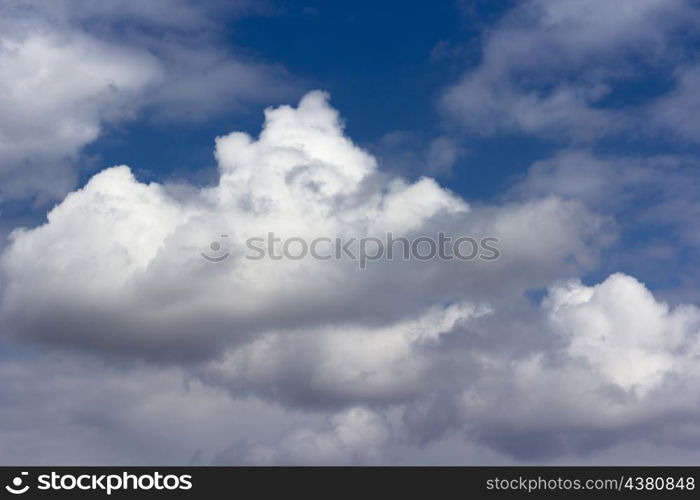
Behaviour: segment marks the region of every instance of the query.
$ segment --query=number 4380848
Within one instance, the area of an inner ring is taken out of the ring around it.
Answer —
[[[695,481],[694,477],[681,477],[677,478],[671,477],[628,477],[623,486],[623,487],[630,490],[695,490]]]

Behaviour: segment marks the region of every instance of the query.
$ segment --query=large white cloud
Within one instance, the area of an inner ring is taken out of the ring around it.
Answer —
[[[11,237],[12,243],[2,258],[4,288],[2,315],[10,329],[28,336],[129,351],[135,354],[168,357],[209,356],[225,343],[245,341],[249,334],[282,328],[313,327],[327,322],[366,323],[396,321],[417,310],[452,301],[482,302],[520,296],[524,290],[545,286],[549,281],[574,274],[594,263],[596,251],[608,233],[604,222],[579,204],[550,197],[509,205],[474,208],[427,177],[410,184],[401,179],[385,179],[376,171],[374,159],[344,137],[337,113],[327,103],[325,94],[313,91],[295,108],[284,106],[266,111],[266,125],[258,141],[238,132],[216,140],[221,176],[217,187],[200,189],[170,189],[158,184],[141,184],[124,165],[103,171],[49,212],[47,223],[34,229],[18,229]],[[363,272],[353,260],[249,260],[244,241],[272,232],[281,239],[291,238],[383,236],[389,230],[397,236],[436,236],[439,230],[455,236],[499,237],[503,255],[498,261],[370,261],[370,272]],[[200,255],[215,238],[224,241],[231,258],[216,266]]]
[[[104,170],[56,206],[41,227],[15,230],[1,260],[3,329],[18,339],[87,351],[87,355],[117,361],[113,374],[101,377],[120,382],[109,391],[124,395],[130,410],[82,415],[106,427],[118,427],[118,435],[139,435],[187,398],[170,386],[159,404],[142,402],[169,377],[185,377],[196,385],[202,414],[182,413],[175,427],[203,418],[213,426],[212,433],[187,433],[169,447],[180,454],[200,440],[207,460],[219,463],[369,463],[397,461],[419,461],[423,453],[437,453],[447,437],[462,434],[471,453],[483,446],[498,450],[490,460],[543,460],[641,441],[663,446],[678,446],[678,436],[669,426],[681,426],[688,439],[695,439],[698,336],[700,313],[695,306],[669,306],[653,296],[641,282],[617,273],[595,287],[570,280],[595,263],[597,250],[612,236],[606,221],[578,202],[549,195],[501,205],[472,205],[426,177],[412,183],[380,174],[374,158],[345,138],[341,120],[323,92],[311,92],[296,107],[269,108],[259,138],[236,132],[216,139],[220,176],[217,186],[205,188],[140,183],[125,165]],[[374,261],[365,271],[349,260],[251,260],[244,258],[244,239],[273,231],[280,237],[395,235],[432,235],[441,230],[453,235],[498,236],[503,257],[496,261]],[[239,411],[257,404],[310,412],[269,439],[263,431],[245,438],[208,412]],[[199,254],[226,233],[228,260],[214,265]],[[145,393],[133,394],[130,375],[150,380]],[[550,286],[540,306],[525,298],[529,291]],[[75,397],[66,412],[81,415],[89,401]],[[129,448],[120,456],[131,462],[141,451]],[[228,406],[220,397],[224,392],[240,402]],[[17,447],[21,434],[12,429],[6,431]],[[167,365],[144,368],[143,359]],[[17,370],[17,364],[2,362],[3,370]],[[91,448],[101,461],[113,460]]]

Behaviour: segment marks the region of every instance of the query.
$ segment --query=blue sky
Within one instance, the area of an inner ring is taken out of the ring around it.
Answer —
[[[317,88],[330,91],[335,106],[342,110],[349,135],[370,148],[385,135],[398,131],[415,134],[424,141],[446,132],[452,126],[442,121],[436,108],[441,92],[471,66],[478,64],[480,53],[479,40],[486,23],[495,21],[509,5],[440,3],[428,9],[418,4],[407,6],[397,2],[358,2],[300,6],[293,3],[271,4],[269,8],[229,22],[221,42],[243,50],[247,57],[283,65],[297,86],[294,97],[298,98],[305,90]],[[89,145],[87,152],[100,155],[99,165],[104,166],[124,162],[161,176],[181,171],[215,166],[211,155],[212,137],[234,129],[254,133],[260,128],[262,108],[279,102],[274,101],[250,106],[195,123],[151,123],[146,120],[121,125],[112,133]],[[460,137],[470,147],[470,161],[464,157],[446,180],[453,189],[471,197],[490,197],[499,192],[514,174],[524,171],[531,161],[546,154],[548,145],[518,137],[504,136],[495,139]],[[174,142],[173,135],[183,140]]]
[[[0,463],[183,464],[533,464],[697,463],[700,332],[700,127],[699,5],[691,0],[561,0],[406,2],[167,1],[107,3],[94,0],[0,0],[0,379]],[[245,259],[245,241],[271,232],[287,238],[448,235],[498,238],[501,257],[495,261],[456,262],[378,259],[364,270],[347,261]],[[227,259],[215,265],[200,256],[222,242]]]

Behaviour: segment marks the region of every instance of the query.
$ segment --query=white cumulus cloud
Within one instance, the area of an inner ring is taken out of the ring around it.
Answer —
[[[453,301],[479,302],[517,295],[594,264],[597,246],[592,235],[606,232],[605,223],[579,204],[548,197],[511,205],[471,208],[468,203],[426,177],[411,184],[399,178],[386,180],[377,172],[374,159],[344,136],[337,112],[328,105],[324,93],[312,92],[302,99],[298,108],[284,106],[266,111],[266,126],[257,140],[237,132],[216,140],[221,177],[217,187],[184,190],[137,182],[126,165],[102,171],[49,212],[47,223],[33,229],[17,229],[2,259],[4,286],[2,315],[10,330],[61,342],[107,347],[150,356],[208,357],[223,344],[242,342],[251,334],[280,328],[311,327],[328,322],[397,321],[413,310]],[[377,260],[366,273],[352,260],[251,260],[246,257],[245,240],[272,232],[280,238],[381,236],[390,230],[397,235],[436,235],[439,230],[457,236],[496,236],[503,247],[503,257],[495,262]],[[221,239],[232,257],[218,266],[204,260],[200,254],[215,239]]]

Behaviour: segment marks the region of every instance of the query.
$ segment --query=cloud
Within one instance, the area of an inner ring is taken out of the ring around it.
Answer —
[[[651,293],[632,277],[616,273],[599,285],[586,288],[576,281],[553,289],[546,304],[552,321],[557,329],[568,337],[567,353],[572,357],[583,359],[595,367],[606,378],[624,389],[638,388],[642,392],[656,386],[663,377],[677,368],[684,352],[692,357],[696,352],[700,322],[700,310],[694,307],[679,307],[671,312],[666,304],[657,302]]]
[[[463,454],[472,446],[484,446],[519,461],[538,463],[594,460],[606,450],[618,450],[613,463],[640,463],[640,457],[623,450],[639,443],[665,450],[671,458],[691,453],[700,436],[695,425],[698,370],[693,366],[700,344],[700,309],[692,305],[672,308],[654,298],[642,283],[627,275],[614,274],[598,285],[586,286],[575,280],[554,284],[539,307],[500,308],[478,315],[464,316],[435,335],[416,335],[416,324],[435,325],[436,312],[419,322],[367,333],[335,331],[335,335],[315,336],[322,349],[314,348],[304,335],[291,332],[239,351],[215,368],[220,378],[225,372],[238,381],[229,388],[235,396],[260,383],[254,393],[273,401],[287,401],[286,395],[299,393],[293,384],[306,379],[306,391],[323,389],[326,398],[344,394],[346,407],[334,414],[341,419],[361,402],[368,434],[380,434],[381,455],[375,447],[361,448],[364,462],[423,462],[434,446],[446,439],[463,439]],[[238,442],[217,459],[227,463],[308,463],[316,453],[317,462],[355,463],[358,456],[339,444],[329,423],[292,432],[276,447],[266,440]],[[231,384],[231,379],[211,378],[211,372],[203,380],[210,385]],[[507,457],[494,455],[487,460],[491,463],[505,463]],[[297,370],[287,370],[288,363],[298,363]],[[446,463],[464,463],[464,454],[454,461]],[[300,373],[312,373],[317,376],[300,378]]]
[[[16,230],[1,262],[4,285],[2,315],[11,330],[30,337],[160,358],[209,357],[225,344],[245,342],[253,334],[277,329],[306,328],[329,322],[391,322],[405,317],[407,313],[451,301],[504,300],[594,265],[600,243],[593,236],[607,234],[605,222],[579,204],[548,197],[509,205],[471,208],[469,204],[427,177],[410,184],[400,178],[386,179],[377,172],[374,158],[344,137],[337,112],[327,104],[325,93],[309,93],[296,109],[288,106],[266,110],[266,126],[257,141],[241,132],[218,138],[216,154],[220,164],[220,183],[213,188],[174,190],[156,183],[141,184],[125,166],[110,168],[94,176],[81,190],[71,193],[48,214],[48,222],[36,228]],[[355,261],[263,260],[244,259],[246,239],[273,233],[279,238],[301,237],[309,241],[319,236],[351,238],[386,235],[436,235],[440,231],[456,236],[496,236],[505,251],[499,261],[375,261],[370,272],[360,272]],[[227,235],[226,249],[233,257],[215,267],[200,255],[221,234]]]
[[[698,167],[696,157],[679,154],[640,155],[624,154],[597,154],[581,149],[561,150],[552,156],[533,163],[523,177],[513,185],[506,197],[517,200],[554,195],[569,200],[577,200],[601,214],[609,214],[616,222],[620,244],[606,253],[604,263],[606,269],[618,270],[623,269],[654,283],[657,289],[663,288],[666,298],[678,301],[694,301],[697,294],[695,283],[696,251],[700,243],[700,228],[698,221],[700,216]]]
[[[346,342],[342,330],[335,348],[325,350],[326,358],[305,355],[304,362],[333,370],[319,375],[353,369],[352,359],[365,364],[370,385],[376,384],[368,351],[376,357],[376,368],[396,383],[415,380],[414,363],[423,363],[422,388],[402,402],[385,405],[348,399],[348,408],[298,413],[249,397],[230,398],[189,369],[136,363],[105,364],[99,358],[58,351],[49,356],[3,344],[0,373],[7,382],[0,391],[4,404],[0,411],[1,463],[50,463],[56,462],[145,464],[150,463],[280,464],[465,463],[592,463],[694,463],[697,459],[697,368],[700,310],[692,306],[669,307],[655,299],[643,284],[626,275],[614,275],[594,287],[568,280],[552,286],[545,301],[527,312],[502,309],[451,324],[449,317],[442,321],[445,331],[425,336],[420,328],[432,329],[437,312],[416,323]],[[403,337],[412,347],[402,349],[401,360],[384,367],[381,361],[396,352],[394,339]],[[263,348],[251,368],[273,366],[280,361]],[[282,383],[290,373],[282,370],[266,379],[265,386],[287,389]],[[279,337],[291,347],[300,337]],[[330,346],[334,341],[330,334],[320,340]],[[296,353],[303,352],[310,344],[301,344]]]
[[[141,2],[137,0],[123,0],[118,6],[98,0],[56,0],[49,3],[38,0],[4,0],[4,7],[16,16],[44,16],[53,23],[65,23],[77,21],[84,23],[101,21],[98,29],[104,30],[110,28],[109,24],[127,22],[137,29],[156,26],[188,30],[200,29],[204,27],[213,28],[216,24],[214,15],[224,16],[228,18],[235,18],[262,7],[264,2],[255,3],[245,0],[237,0],[233,2],[214,0],[203,6],[191,0],[154,0],[147,2]]]
[[[74,1],[54,2],[7,2],[1,2],[0,71],[2,75],[0,109],[0,201],[37,198],[40,203],[59,198],[75,186],[77,164],[82,148],[97,139],[109,126],[133,119],[145,112],[163,119],[203,119],[238,108],[244,103],[267,101],[289,93],[292,86],[283,68],[259,63],[217,47],[218,25],[212,18],[214,7],[200,8],[188,1],[166,2],[129,2],[116,9],[103,2]],[[131,28],[125,32],[117,28],[127,21]]]
[[[700,109],[700,99],[695,91],[700,83],[700,65],[688,65],[676,69],[675,73],[676,87],[672,92],[660,98],[651,104],[649,112],[652,122],[658,127],[684,139],[696,142],[700,141],[700,130],[694,117]]]
[[[296,428],[321,426],[323,418],[293,414],[281,408],[254,400],[234,400],[225,393],[204,385],[177,368],[131,363],[119,365],[107,364],[101,359],[58,350],[46,351],[3,341],[0,374],[4,382],[0,390],[0,443],[0,464],[53,465],[58,463],[77,465],[180,465],[209,463],[231,443],[243,439],[261,440],[291,432]]]
[[[455,139],[445,135],[436,137],[429,140],[423,140],[415,134],[404,131],[395,131],[382,136],[376,143],[371,145],[370,150],[376,155],[381,169],[385,171],[406,175],[419,175],[442,176],[449,175],[457,162],[466,152],[465,148]]]
[[[594,140],[624,129],[635,130],[629,110],[606,105],[604,99],[613,93],[616,85],[639,77],[639,65],[646,60],[653,66],[673,65],[683,52],[678,49],[675,57],[671,56],[672,44],[670,34],[697,19],[698,13],[688,1],[629,0],[613,4],[600,0],[590,1],[568,0],[563,1],[529,0],[510,10],[496,26],[485,34],[481,61],[477,67],[467,72],[461,81],[447,90],[442,98],[441,107],[446,114],[473,132],[488,135],[498,133],[519,133],[580,142]]]
[[[325,408],[341,408],[362,403],[367,405],[406,402],[429,389],[430,357],[422,355],[420,348],[439,342],[440,335],[450,332],[458,322],[488,313],[488,309],[478,309],[460,303],[446,308],[436,307],[417,318],[412,318],[381,327],[362,327],[342,325],[309,329],[274,332],[264,335],[247,345],[229,352],[222,358],[209,363],[199,371],[198,376],[212,385],[226,388],[232,395],[253,394],[269,400],[294,406]]]
[[[98,364],[106,360],[111,372],[98,378],[115,400],[107,404],[101,396],[80,388],[99,375],[72,378],[65,394],[78,393],[64,415],[94,424],[107,439],[149,435],[155,458],[162,439],[183,458],[221,463],[391,463],[454,458],[444,441],[461,435],[469,454],[488,447],[492,461],[579,460],[596,450],[621,449],[637,441],[660,447],[684,447],[700,438],[695,428],[700,311],[693,305],[667,305],[631,276],[617,273],[590,287],[574,279],[596,265],[598,254],[613,235],[607,220],[562,188],[554,195],[533,175],[526,198],[492,205],[471,204],[427,177],[412,182],[380,173],[373,157],[345,136],[341,118],[322,91],[306,94],[298,105],[266,109],[264,127],[257,139],[237,131],[215,140],[220,179],[212,188],[139,183],[126,165],[105,169],[51,210],[44,225],[16,230],[0,260],[2,328],[17,341],[64,350]],[[244,258],[246,238],[273,232],[280,237],[373,236],[391,231],[398,235],[495,235],[503,254],[498,261],[375,261],[363,272],[353,261],[273,260],[252,261]],[[231,428],[230,417],[243,407],[271,414],[269,426],[247,436]],[[212,428],[173,437],[163,426],[153,435],[153,423],[163,419],[180,429],[204,418]],[[231,257],[215,265],[200,257],[215,239]],[[91,450],[73,450],[77,456],[109,461],[100,438]],[[181,377],[193,385],[194,397],[171,384]],[[128,446],[113,455],[132,460],[142,452]],[[589,200],[598,188],[576,190],[578,199]],[[537,303],[527,297],[546,286],[545,298]],[[4,360],[1,369],[17,370],[18,364]],[[96,401],[108,410],[86,412]],[[8,434],[19,443],[20,424]],[[183,413],[169,414],[181,405],[189,407]],[[198,409],[186,402],[200,397]],[[684,441],[671,428],[683,428]]]
[[[644,285],[628,275],[614,274],[598,285],[586,286],[577,281],[564,281],[551,286],[539,308],[515,307],[496,309],[491,314],[461,322],[429,350],[432,369],[427,385],[431,386],[405,406],[401,430],[405,438],[417,444],[436,442],[457,431],[471,442],[480,444],[527,462],[552,462],[565,463],[587,457],[593,460],[607,449],[638,442],[693,450],[698,438],[693,422],[697,411],[695,359],[700,331],[700,310],[694,306],[670,307],[654,298]],[[688,440],[684,445],[674,430],[682,427]],[[628,455],[616,463],[639,463],[638,458]]]
[[[48,196],[61,196],[76,181],[72,166],[81,147],[98,138],[102,121],[117,121],[133,115],[132,100],[159,76],[162,70],[157,60],[149,54],[123,47],[116,47],[79,34],[28,33],[16,38],[5,36],[0,41],[0,71],[8,77],[2,79],[0,131],[0,157],[3,198],[24,197],[39,191]],[[21,167],[30,167],[34,175],[17,174]]]
[[[250,443],[243,441],[224,451],[214,459],[217,465],[286,465],[290,464],[303,465],[356,465],[379,464],[384,457],[387,443],[390,439],[390,427],[382,415],[360,408],[353,408],[331,417],[327,423],[319,428],[307,428],[297,429],[283,436],[280,441],[273,443]]]

